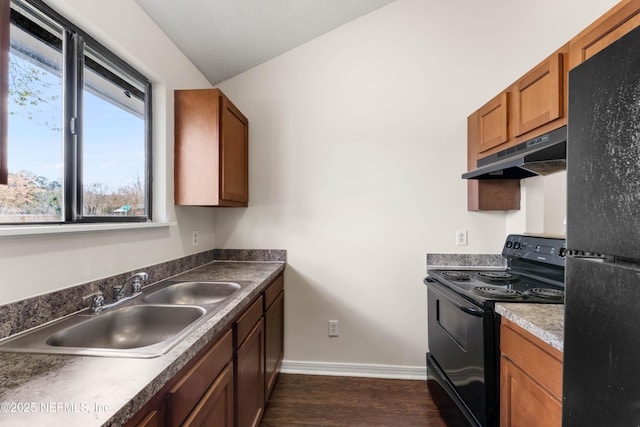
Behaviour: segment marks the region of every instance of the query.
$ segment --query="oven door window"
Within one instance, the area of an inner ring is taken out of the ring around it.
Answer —
[[[448,333],[452,340],[460,346],[461,350],[466,351],[468,340],[467,341],[468,331],[466,320],[456,308],[446,300],[437,300],[437,319],[440,326],[444,331]]]

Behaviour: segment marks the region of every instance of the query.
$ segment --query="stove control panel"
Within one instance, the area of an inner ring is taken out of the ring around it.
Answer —
[[[507,237],[501,254],[508,259],[522,259],[565,267],[566,246],[566,239],[556,238],[512,234]]]

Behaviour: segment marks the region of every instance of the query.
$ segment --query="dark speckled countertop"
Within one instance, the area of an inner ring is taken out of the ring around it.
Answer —
[[[207,280],[236,281],[247,283],[239,295],[187,337],[161,357],[144,359],[54,355],[0,353],[0,426],[39,426],[89,427],[94,426],[118,426],[123,424],[166,384],[196,353],[230,326],[233,320],[285,267],[285,261],[254,262],[250,261],[215,261],[175,277],[189,281]]]

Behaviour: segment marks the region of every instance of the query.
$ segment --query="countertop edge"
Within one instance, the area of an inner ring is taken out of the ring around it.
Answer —
[[[495,306],[495,312],[514,323],[559,351],[563,351],[564,337],[564,305],[560,304],[497,303]]]

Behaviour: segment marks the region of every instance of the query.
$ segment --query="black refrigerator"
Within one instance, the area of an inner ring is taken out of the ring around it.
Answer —
[[[604,426],[640,426],[640,29],[639,27],[569,72],[567,167],[567,244],[565,318],[563,381],[563,427]]]

